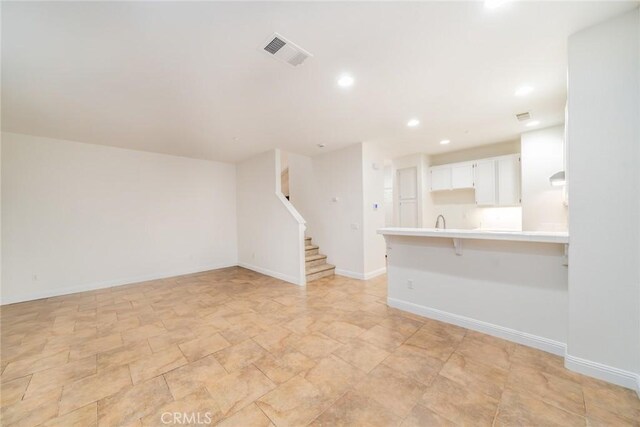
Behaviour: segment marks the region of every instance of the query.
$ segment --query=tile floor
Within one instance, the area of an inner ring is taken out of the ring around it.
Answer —
[[[222,426],[349,426],[514,425],[609,426],[640,425],[640,401],[634,392],[569,372],[559,357],[468,330],[404,313],[387,307],[385,277],[362,282],[337,276],[311,283],[306,290],[238,267],[46,299],[2,307],[1,418],[2,426],[145,426],[218,424]]]

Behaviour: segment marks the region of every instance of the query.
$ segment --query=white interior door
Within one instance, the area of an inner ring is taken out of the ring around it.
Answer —
[[[397,170],[399,203],[398,209],[399,227],[418,227],[417,174],[417,168],[415,167],[408,168]]]

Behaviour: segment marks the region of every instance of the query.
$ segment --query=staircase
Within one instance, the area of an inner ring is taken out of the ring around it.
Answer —
[[[326,263],[326,255],[320,254],[318,246],[313,244],[311,237],[305,237],[305,261],[306,279],[307,283],[324,277],[334,276],[335,270],[335,266]]]

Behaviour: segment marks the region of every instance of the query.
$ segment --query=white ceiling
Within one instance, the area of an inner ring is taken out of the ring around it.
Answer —
[[[513,115],[529,110],[542,127],[562,122],[566,93],[566,38],[578,30],[635,7],[638,2],[513,2],[494,10],[486,10],[481,2],[375,2],[321,3],[223,2],[56,3],[2,2],[2,130],[191,157],[235,162],[274,147],[312,156],[322,151],[315,144],[326,144],[325,152],[362,141],[378,143],[394,155],[418,152],[436,153],[517,138],[525,129]],[[297,69],[272,59],[258,48],[274,32],[278,32],[315,55]],[[337,87],[336,78],[345,71],[355,76],[356,84],[348,90]],[[513,97],[515,89],[526,82],[536,88],[528,98]],[[406,128],[406,121],[416,116],[422,122],[418,128]],[[447,147],[438,144],[445,138],[453,141]]]

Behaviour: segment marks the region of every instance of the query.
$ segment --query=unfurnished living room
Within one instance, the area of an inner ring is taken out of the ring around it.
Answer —
[[[1,1],[0,279],[0,426],[382,426],[640,426],[640,1],[287,1]]]

